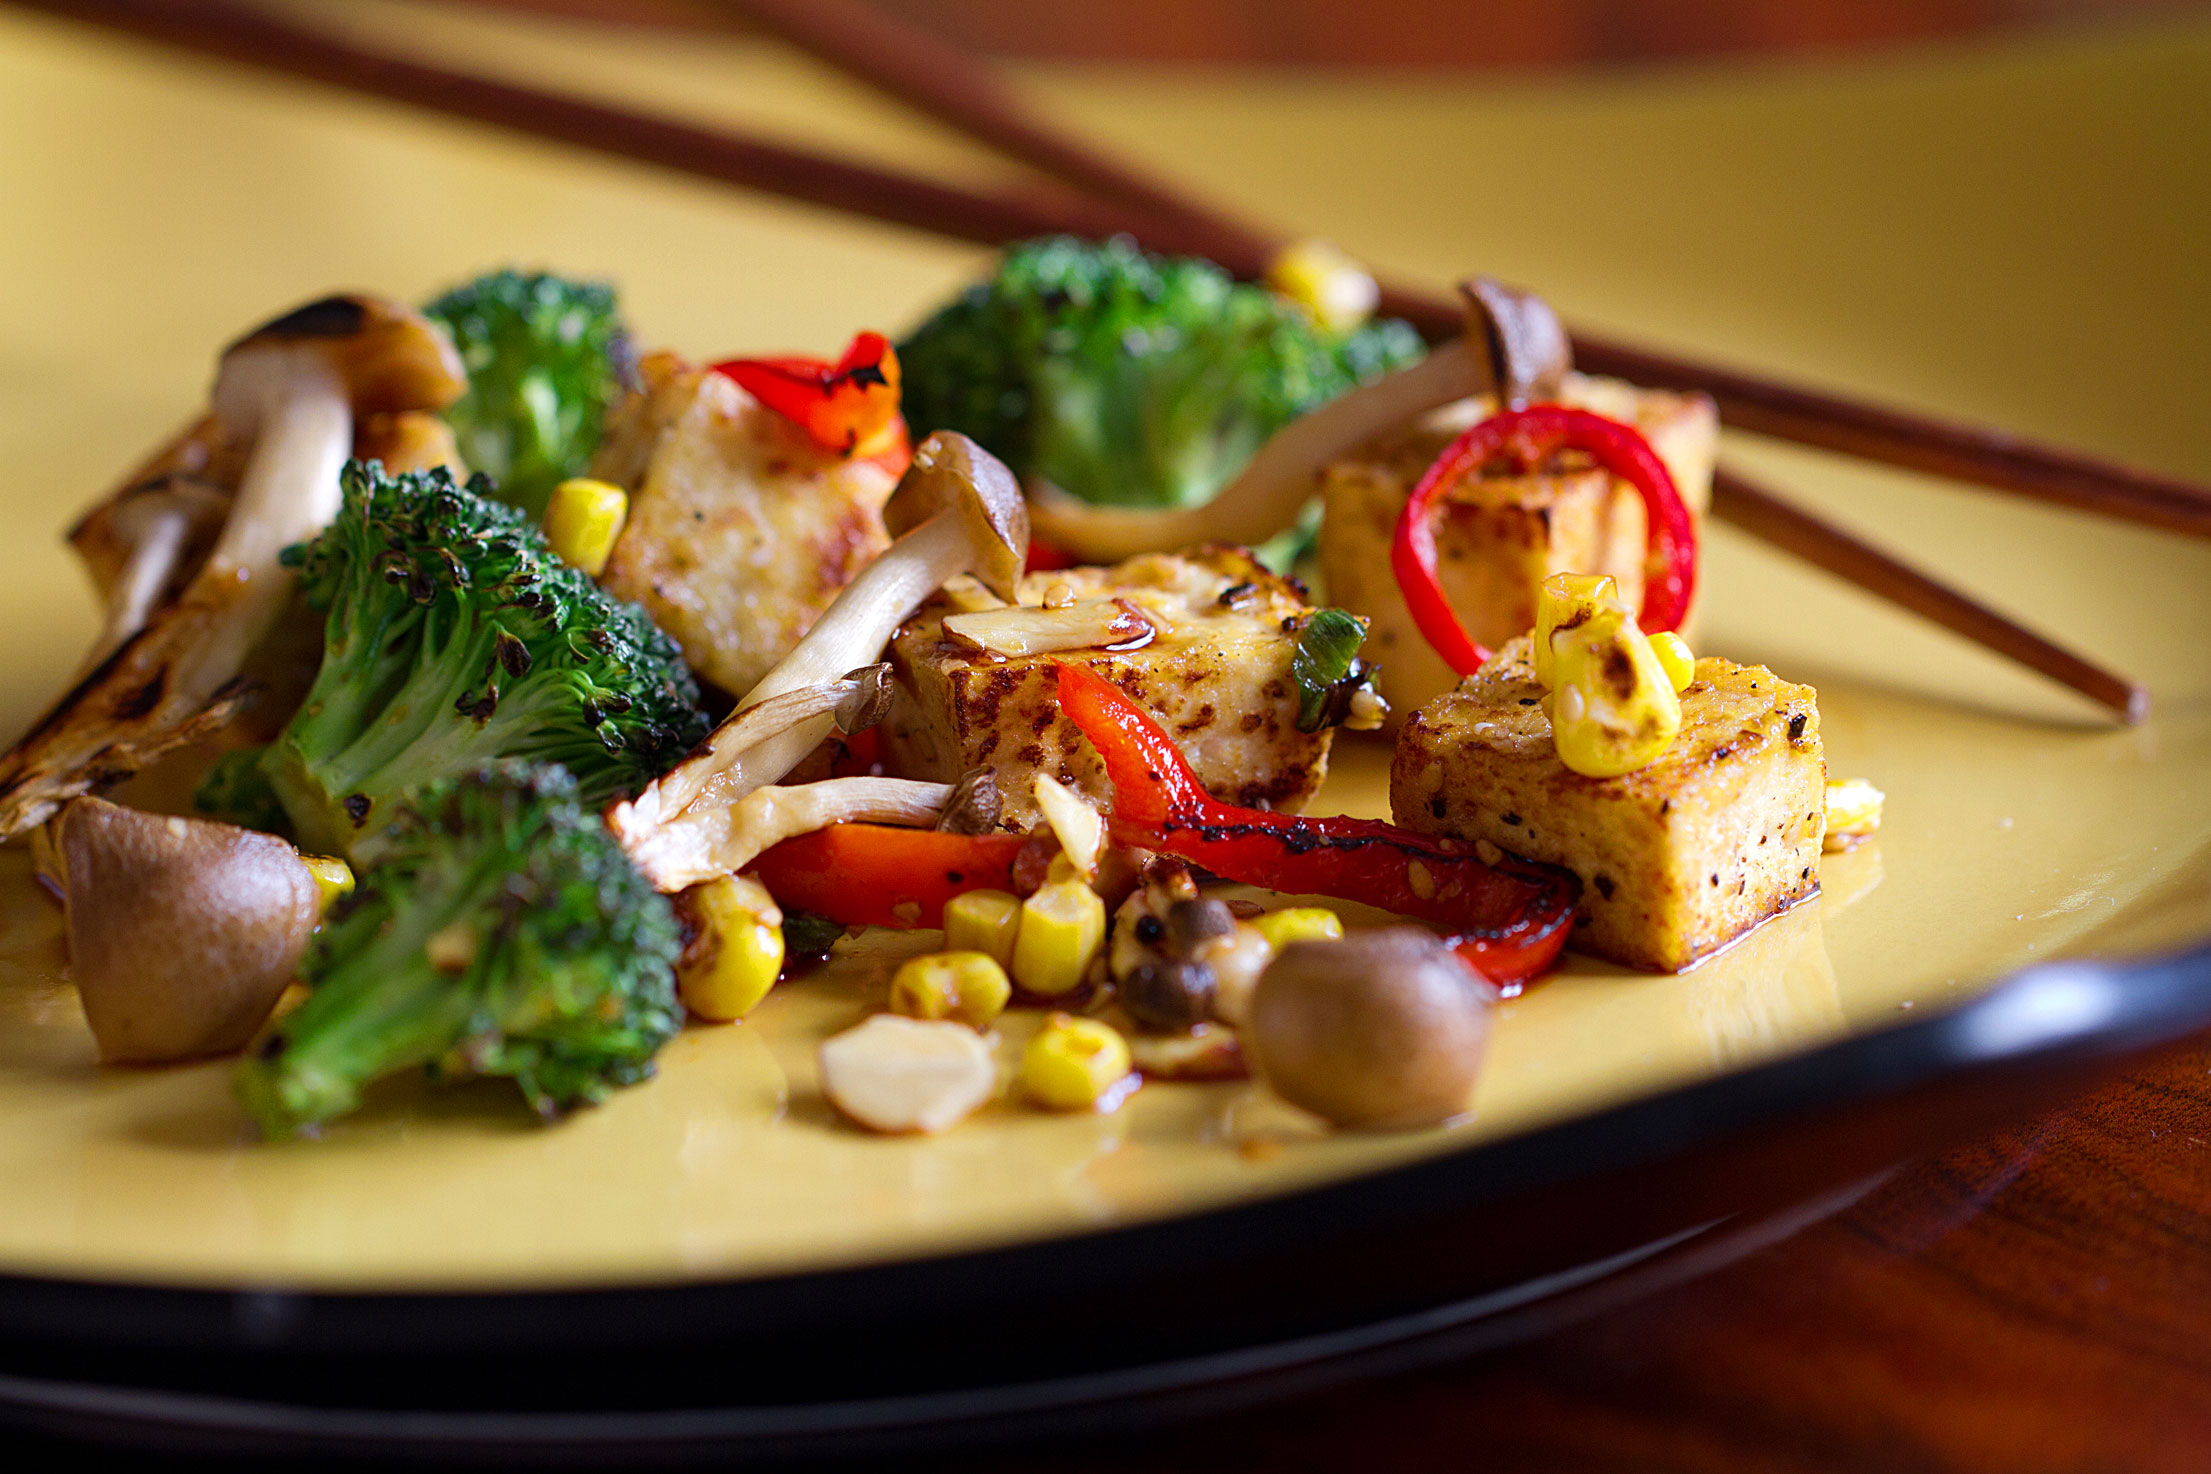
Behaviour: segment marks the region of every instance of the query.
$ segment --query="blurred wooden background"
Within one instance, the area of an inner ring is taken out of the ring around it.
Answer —
[[[2100,23],[2211,8],[2211,0],[1078,0],[876,0],[882,6],[971,49],[1007,55],[1079,59],[1447,69],[1556,68],[1713,56],[1851,49],[1937,38]],[[727,25],[706,0],[477,0],[484,3],[657,25]]]

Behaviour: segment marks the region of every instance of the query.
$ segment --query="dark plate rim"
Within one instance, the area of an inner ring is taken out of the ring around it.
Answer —
[[[1538,1127],[1369,1173],[1237,1204],[1081,1233],[937,1255],[744,1278],[541,1289],[324,1291],[273,1285],[198,1287],[0,1274],[0,1334],[52,1336],[66,1341],[148,1347],[294,1348],[359,1353],[547,1344],[656,1344],[695,1336],[738,1319],[780,1319],[808,1300],[889,1295],[926,1308],[947,1279],[1090,1290],[1110,1286],[1133,1260],[1217,1260],[1347,1234],[1391,1218],[1457,1218],[1541,1189],[1651,1166],[1702,1148],[1784,1137],[1802,1122],[1940,1094],[1948,1111],[1869,1145],[1865,1159],[1819,1174],[1827,1187],[2017,1117],[2022,1099],[2046,1103],[2119,1063],[2211,1028],[2211,944],[2137,961],[2066,960],[2031,966],[1956,1007]],[[1972,1108],[1979,1086],[1992,1110]]]

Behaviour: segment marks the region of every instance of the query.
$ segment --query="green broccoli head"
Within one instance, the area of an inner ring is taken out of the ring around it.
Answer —
[[[613,290],[607,284],[501,270],[455,288],[427,305],[424,312],[448,330],[470,376],[468,393],[445,413],[466,464],[493,477],[499,497],[538,515],[557,482],[583,472],[600,442],[604,417],[621,392],[626,341]]]
[[[490,499],[480,477],[461,487],[443,468],[390,478],[373,462],[346,466],[340,513],[318,540],[287,551],[311,608],[327,612],[323,661],[312,689],[264,758],[265,771],[303,846],[360,860],[392,802],[409,790],[504,758],[559,762],[574,773],[583,802],[595,803],[644,786],[704,736],[708,725],[680,650],[637,606],[613,597],[550,551],[542,534],[520,511]]]
[[[1409,324],[1380,320],[1346,337],[1323,330],[1302,309],[1203,260],[1150,256],[1122,238],[1096,244],[1061,236],[1020,245],[1005,253],[993,278],[975,285],[919,327],[898,349],[903,376],[903,411],[916,438],[943,428],[967,433],[1025,476],[1037,475],[1086,500],[1119,504],[1187,506],[1211,498],[1276,429],[1323,402],[1422,356],[1422,344]]]
[[[682,1025],[673,968],[682,944],[673,907],[637,873],[564,769],[509,762],[432,784],[395,808],[385,829],[383,858],[333,910],[302,967],[311,995],[259,1041],[238,1068],[237,1093],[267,1135],[285,1135],[348,1112],[369,1082],[425,1066],[437,1077],[509,1076],[540,1115],[549,1118],[649,1076],[653,1055]]]

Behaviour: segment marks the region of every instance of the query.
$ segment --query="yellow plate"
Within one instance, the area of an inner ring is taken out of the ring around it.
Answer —
[[[99,1069],[20,851],[0,855],[0,1271],[162,1284],[479,1288],[658,1283],[887,1260],[1197,1211],[1460,1146],[1956,1002],[2026,962],[2179,945],[2211,929],[2211,548],[1762,447],[1754,460],[1792,490],[2151,685],[2158,714],[2135,730],[1722,530],[1712,539],[1704,645],[1819,686],[1832,770],[1873,778],[1891,797],[1880,841],[1825,867],[1825,895],[1684,978],[1641,978],[1584,962],[1508,1006],[1470,1124],[1389,1138],[1321,1137],[1237,1086],[1151,1086],[1111,1117],[1049,1117],[1001,1107],[938,1141],[875,1140],[836,1124],[816,1093],[812,1046],[879,998],[887,963],[918,942],[877,933],[737,1027],[691,1029],[665,1052],[661,1077],[551,1131],[534,1128],[500,1086],[436,1093],[402,1083],[316,1143],[254,1144],[219,1067]],[[2210,476],[2211,194],[2203,185],[2211,31],[2199,26],[2132,40],[1815,71],[1478,90],[1461,84],[1039,75],[1074,118],[1266,217],[1314,223],[1403,273],[1438,278],[1476,266],[1547,289],[1572,315]],[[860,325],[900,326],[976,267],[977,254],[214,68],[171,62],[50,23],[0,18],[0,160],[14,227],[0,237],[0,441],[5,725],[18,729],[64,680],[92,625],[77,575],[55,539],[73,512],[198,402],[218,343],[277,308],[341,284],[415,295],[502,258],[615,275],[647,340],[697,351],[829,349]],[[972,173],[974,158],[766,51],[539,27],[492,53],[479,20],[380,5],[356,20],[413,45],[697,111],[824,119],[835,143]],[[1378,752],[1346,751],[1328,800],[1378,812]]]

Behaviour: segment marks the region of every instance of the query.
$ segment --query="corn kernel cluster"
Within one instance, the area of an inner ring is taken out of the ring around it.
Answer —
[[[1682,723],[1679,695],[1694,680],[1694,658],[1678,635],[1644,636],[1609,576],[1561,574],[1546,579],[1541,588],[1532,650],[1536,679],[1549,690],[1544,700],[1561,762],[1572,771],[1589,777],[1608,778],[1635,771],[1657,760],[1678,734]]]

